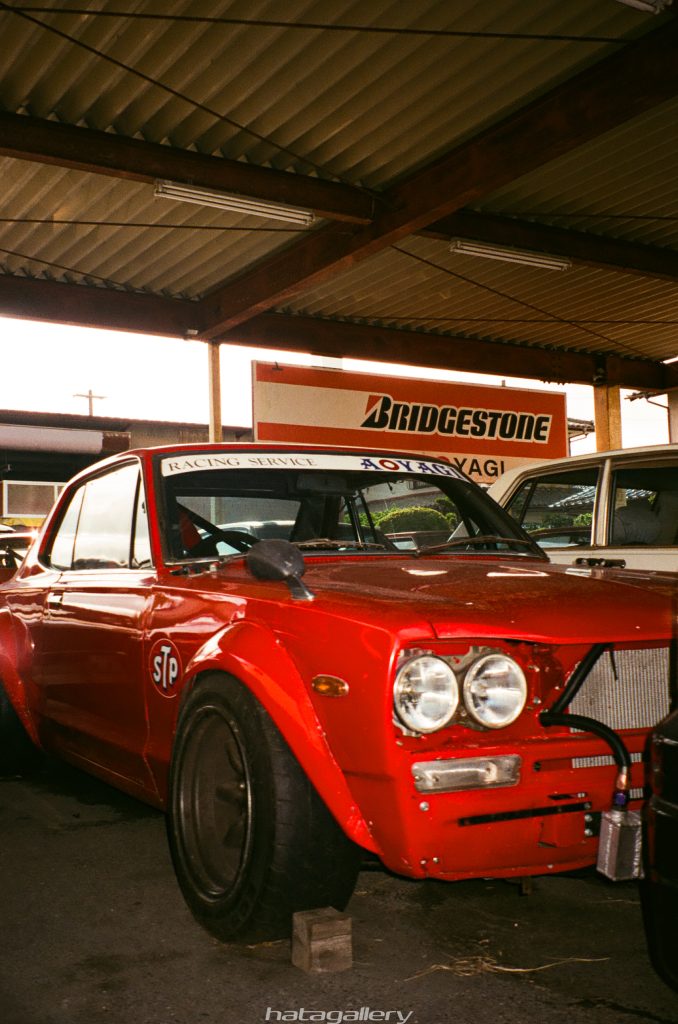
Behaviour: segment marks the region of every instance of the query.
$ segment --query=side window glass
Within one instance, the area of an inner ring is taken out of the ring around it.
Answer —
[[[537,542],[543,548],[556,547],[589,546],[592,542],[593,515],[598,475],[598,468],[591,468],[557,473],[526,481],[513,497],[508,508],[509,512]]]
[[[678,466],[641,465],[617,469],[613,474],[611,512],[609,527],[611,545],[674,546],[678,543]]]
[[[135,512],[132,551],[132,568],[145,568],[153,566],[152,560],[148,520],[143,482],[139,478]]]
[[[82,486],[74,493],[56,532],[48,556],[50,565],[57,569],[66,570],[72,567],[75,536],[85,488]]]
[[[91,480],[85,485],[84,494],[74,548],[73,569],[128,568],[130,563],[133,517],[139,472],[137,465],[129,465]]]

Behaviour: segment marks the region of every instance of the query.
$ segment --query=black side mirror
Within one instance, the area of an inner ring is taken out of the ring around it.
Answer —
[[[277,581],[285,581],[289,587],[293,597],[302,600],[313,600],[314,596],[301,581],[306,568],[303,556],[298,547],[288,541],[280,539],[266,539],[258,542],[247,553],[245,561],[249,570],[257,579]]]

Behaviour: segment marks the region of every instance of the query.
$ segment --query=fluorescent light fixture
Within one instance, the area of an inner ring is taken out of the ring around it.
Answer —
[[[302,227],[310,226],[316,218],[312,211],[289,206],[275,202],[216,191],[159,179],[155,183],[154,196],[201,205],[243,214],[284,221]]]
[[[465,239],[452,239],[450,246],[450,252],[524,265],[538,268],[556,270],[567,270],[572,266],[571,261],[564,258],[542,253],[499,246],[490,245],[482,242]]]
[[[618,2],[641,11],[654,14],[658,14],[671,5],[674,0],[616,0]]]

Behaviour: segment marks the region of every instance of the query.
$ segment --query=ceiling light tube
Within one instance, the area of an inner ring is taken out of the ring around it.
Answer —
[[[659,14],[666,8],[672,4],[673,0],[618,0],[618,2],[641,11],[654,14]]]
[[[279,220],[302,227],[310,226],[316,218],[312,211],[262,199],[247,197],[158,179],[155,183],[154,196],[161,197],[263,218]]]
[[[569,269],[572,265],[570,260],[548,254],[499,246],[490,245],[483,242],[466,239],[452,239],[450,246],[450,252],[466,255],[475,256],[534,267],[561,271]]]

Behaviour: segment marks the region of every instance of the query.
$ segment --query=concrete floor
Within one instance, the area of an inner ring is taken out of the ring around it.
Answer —
[[[645,952],[637,891],[633,884],[613,885],[592,874],[536,880],[532,895],[522,896],[518,887],[504,882],[479,881],[451,884],[409,882],[378,871],[363,871],[348,911],[353,919],[354,969],[334,975],[307,975],[291,965],[288,942],[245,948],[221,945],[195,925],[177,890],[166,846],[162,815],[67,767],[53,766],[31,779],[0,779],[0,1024],[255,1024],[267,1020],[320,1020],[319,1011],[335,1011],[328,1019],[338,1021],[337,1011],[398,1011],[415,1024],[678,1024],[678,998],[654,975]]]

